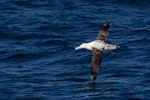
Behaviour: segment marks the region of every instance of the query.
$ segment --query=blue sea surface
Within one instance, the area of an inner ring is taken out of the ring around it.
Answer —
[[[150,0],[0,0],[0,100],[150,100]],[[99,31],[106,22],[110,22],[108,43],[119,45],[120,49],[104,52],[99,74],[95,82],[90,79],[90,68],[92,52],[87,50],[81,50],[75,51],[74,48],[84,42],[89,42],[95,39]]]

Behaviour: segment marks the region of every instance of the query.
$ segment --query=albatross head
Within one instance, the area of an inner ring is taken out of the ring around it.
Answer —
[[[82,49],[82,48],[86,48],[86,43],[82,43],[81,45],[75,48],[75,50]]]

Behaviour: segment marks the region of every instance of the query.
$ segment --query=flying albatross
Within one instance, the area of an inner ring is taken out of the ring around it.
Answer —
[[[75,48],[75,50],[82,49],[92,50],[93,52],[91,66],[91,79],[94,80],[95,80],[98,74],[100,65],[102,60],[102,55],[103,51],[115,49],[120,48],[120,46],[110,44],[106,43],[107,38],[108,36],[109,22],[107,22],[102,28],[99,32],[97,37],[96,40],[92,41],[88,43],[83,43],[79,46]]]

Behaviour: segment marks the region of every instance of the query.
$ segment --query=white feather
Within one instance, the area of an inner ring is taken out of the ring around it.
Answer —
[[[100,40],[96,40],[88,43],[83,43],[79,46],[74,49],[76,50],[81,49],[85,48],[83,49],[93,50],[93,48],[94,48],[98,49],[102,51],[115,49],[119,46],[116,45],[108,44]]]

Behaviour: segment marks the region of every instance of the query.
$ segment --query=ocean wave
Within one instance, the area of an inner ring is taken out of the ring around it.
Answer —
[[[137,39],[128,41],[126,42],[127,44],[134,43],[138,44],[141,43],[146,43],[146,44],[150,42],[150,39],[140,38],[142,39]]]
[[[142,33],[146,32],[150,32],[150,30],[148,29],[142,28],[140,29],[134,29],[133,32],[142,32]]]
[[[149,53],[150,49],[149,42],[150,42],[149,33],[150,32],[148,23],[149,21],[149,1],[144,0],[140,1],[136,0],[121,0],[123,1],[115,0],[73,0],[75,1],[67,0],[59,1],[61,0],[0,0],[0,14],[1,18],[0,25],[0,65],[1,71],[0,76],[2,77],[0,83],[0,98],[9,99],[61,99],[73,99],[75,100],[79,98],[84,100],[87,99],[122,99],[138,99],[149,98],[148,92],[149,90]],[[90,68],[92,56],[92,52],[84,49],[76,51],[75,48],[84,42],[89,42],[95,39],[99,30],[103,25],[104,23],[110,21],[110,28],[109,32],[108,43],[119,45],[121,48],[103,53],[103,59],[100,67],[100,71],[96,81],[94,83],[90,78]]]
[[[41,58],[42,55],[40,54],[30,54],[21,53],[17,54],[8,55],[5,57],[1,58],[1,60],[5,61],[9,61],[20,62],[24,62],[34,60]]]

